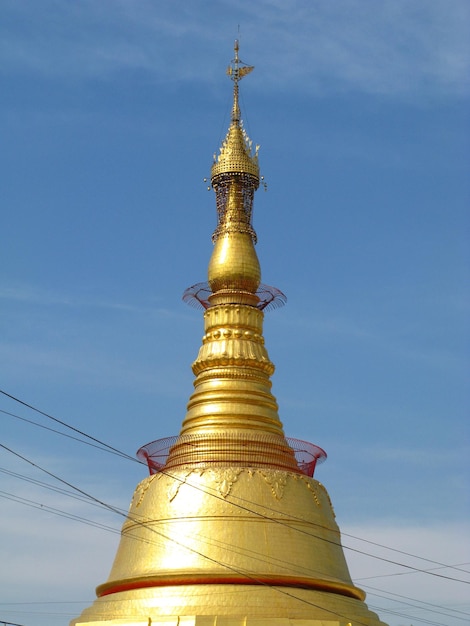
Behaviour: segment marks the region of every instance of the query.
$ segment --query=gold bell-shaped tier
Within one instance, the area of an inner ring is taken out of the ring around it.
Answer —
[[[179,435],[150,443],[139,450],[138,455],[148,463],[150,474],[136,489],[108,581],[97,588],[97,599],[72,625],[238,626],[385,626],[364,602],[365,594],[352,583],[341,545],[340,534],[327,491],[313,476],[316,465],[327,457],[321,447],[285,437],[270,379],[274,369],[265,347],[262,327],[265,310],[284,303],[285,298],[279,290],[262,284],[260,266],[255,250],[256,236],[252,224],[253,196],[260,183],[257,148],[254,152],[242,125],[238,99],[239,81],[254,68],[240,62],[236,41],[234,58],[227,72],[235,84],[230,128],[211,169],[211,184],[216,196],[218,223],[213,236],[214,247],[208,270],[208,281],[189,288],[183,298],[204,308],[205,331],[197,360],[193,363],[194,389]]]

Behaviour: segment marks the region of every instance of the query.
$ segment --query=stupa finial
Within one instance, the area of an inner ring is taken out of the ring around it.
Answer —
[[[240,122],[239,93],[239,81],[254,69],[254,66],[249,66],[242,62],[239,57],[239,42],[237,38],[234,43],[234,57],[227,69],[227,73],[234,82],[234,95],[232,111],[232,117],[231,115],[232,122]]]
[[[251,140],[243,127],[239,103],[239,81],[255,68],[246,64],[239,58],[239,43],[237,38],[234,44],[234,55],[227,69],[227,74],[234,83],[232,112],[230,125],[217,155],[215,153],[211,170],[210,187],[215,191],[217,214],[217,226],[212,236],[214,247],[208,269],[208,282],[195,284],[185,291],[184,298],[186,302],[207,308],[212,305],[227,303],[232,304],[248,304],[261,310],[281,306],[285,303],[285,296],[276,288],[261,284],[261,269],[254,247],[257,242],[257,236],[252,224],[252,216],[254,195],[261,182],[265,186],[259,172],[258,145],[253,149]]]
[[[239,81],[253,70],[254,66],[247,65],[239,59],[239,42],[235,39],[234,50],[234,57],[227,69],[227,73],[234,83],[232,112],[231,113],[231,123],[226,136],[220,148],[219,155],[214,155],[214,161],[211,173],[211,182],[214,189],[219,175],[228,173],[235,174],[246,174],[253,177],[253,184],[257,190],[259,182],[258,146],[252,151],[252,142],[243,127],[239,102]]]
[[[252,225],[252,209],[254,193],[259,186],[260,180],[257,150],[252,151],[252,143],[242,125],[239,102],[239,81],[255,68],[243,63],[239,57],[239,45],[236,39],[234,47],[234,57],[226,72],[234,82],[233,102],[230,127],[211,168],[211,185],[216,195],[218,223],[213,236],[215,247],[208,269],[208,281],[213,294],[212,303],[230,302],[249,303],[255,307],[260,299],[255,295],[260,284],[261,274],[259,263],[254,247],[257,237]]]

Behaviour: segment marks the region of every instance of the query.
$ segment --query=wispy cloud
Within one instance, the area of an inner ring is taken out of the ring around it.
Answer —
[[[461,465],[463,471],[466,459],[468,459],[470,454],[470,448],[464,443],[458,447],[443,446],[439,451],[432,447],[422,447],[410,446],[405,444],[401,445],[388,446],[384,443],[371,442],[362,444],[355,444],[354,449],[354,453],[358,458],[365,459],[373,465],[379,462],[393,466],[399,464],[407,467],[409,472],[418,467],[423,470],[435,468],[437,463],[442,468],[449,466]],[[335,445],[337,452],[343,450],[346,454],[349,446],[335,439]]]
[[[466,367],[464,356],[457,351],[445,346],[434,345],[426,341],[420,341],[420,335],[423,329],[407,330],[399,326],[387,326],[388,320],[382,320],[382,327],[377,319],[360,321],[351,317],[344,317],[326,314],[320,315],[311,315],[307,317],[294,316],[296,321],[292,321],[292,315],[286,314],[280,323],[302,329],[304,342],[314,337],[316,341],[327,337],[330,342],[334,339],[343,342],[343,350],[348,343],[360,346],[362,351],[366,350],[382,351],[382,355],[389,355],[411,363],[414,362],[434,369],[459,372]]]
[[[325,92],[351,90],[369,93],[408,95],[423,93],[468,93],[469,48],[467,35],[470,19],[468,3],[458,0],[449,3],[442,0],[386,0],[378,4],[370,0],[340,0],[334,3],[266,0],[256,3],[240,1],[173,3],[105,1],[98,3],[86,0],[80,3],[43,3],[39,6],[33,2],[12,3],[2,9],[6,17],[2,41],[3,71],[25,69],[45,74],[72,77],[101,76],[126,69],[147,71],[157,80],[196,80],[211,81],[220,71],[220,55],[228,49],[236,32],[234,21],[241,23],[241,36],[247,61],[258,64],[262,69],[258,85],[263,89],[274,87],[306,92]],[[200,57],[194,64],[193,52],[197,47]]]
[[[169,356],[164,364],[157,364],[153,352],[147,354],[146,328],[156,340],[164,334],[167,323],[174,325],[175,320],[191,318],[191,313],[175,311],[154,304],[151,299],[144,302],[114,300],[102,295],[55,291],[24,284],[0,288],[0,299],[3,303],[1,318],[5,330],[0,341],[0,361],[8,364],[8,379],[20,380],[26,377],[37,382],[54,380],[56,384],[66,381],[76,386],[128,389],[145,393],[179,396],[182,392],[173,371],[178,367],[178,359]]]
[[[58,306],[79,309],[105,309],[126,312],[133,314],[142,314],[156,316],[187,319],[189,315],[159,305],[162,300],[153,298],[145,303],[125,302],[90,294],[63,292],[59,292],[41,288],[31,285],[23,284],[10,286],[0,286],[0,300],[7,302],[12,302],[51,307]]]
[[[9,494],[12,490],[17,502],[2,497],[2,514],[0,522],[1,537],[8,537],[8,541],[2,541],[2,562],[9,564],[1,576],[5,597],[18,602],[49,600],[57,602],[60,598],[75,601],[93,597],[94,584],[104,581],[110,568],[119,536],[100,528],[94,528],[86,523],[77,521],[52,513],[49,507],[65,514],[77,516],[119,530],[122,521],[118,517],[113,521],[105,514],[85,504],[66,500],[61,496],[52,497],[45,495],[38,490],[25,489],[9,480],[7,485],[2,477],[3,492]],[[24,584],[34,587],[34,597],[25,598],[20,581],[22,576]],[[38,578],[37,563],[41,563],[42,574]],[[74,597],[69,596],[69,589],[76,589]],[[39,503],[38,507],[32,507],[25,502]]]
[[[351,548],[344,550],[352,577],[358,586],[366,591],[368,605],[375,607],[382,607],[380,612],[383,620],[390,623],[388,612],[410,616],[408,624],[414,615],[420,619],[435,619],[439,615],[445,624],[459,624],[462,617],[457,611],[465,611],[468,607],[464,600],[470,577],[469,571],[470,547],[468,540],[470,528],[466,523],[432,525],[389,525],[385,523],[380,525],[343,526],[343,544]],[[401,552],[394,552],[380,546],[390,546]],[[373,543],[359,541],[353,537],[361,537]],[[370,557],[359,552],[375,555]]]

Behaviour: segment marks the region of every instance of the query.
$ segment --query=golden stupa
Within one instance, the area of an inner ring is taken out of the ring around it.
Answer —
[[[341,545],[340,535],[327,491],[313,476],[316,463],[326,456],[317,446],[285,437],[269,378],[275,369],[265,348],[262,327],[265,309],[285,302],[282,292],[261,283],[260,265],[255,251],[256,235],[252,226],[253,195],[260,183],[257,147],[254,153],[241,121],[238,97],[239,81],[254,68],[241,63],[235,42],[235,56],[227,72],[235,85],[230,128],[211,169],[211,184],[216,196],[218,224],[213,236],[214,247],[208,270],[208,282],[195,285],[186,291],[184,298],[204,307],[205,333],[193,370],[195,375],[194,388],[179,436],[157,441],[140,448],[138,455],[147,461],[151,473],[136,488],[109,579],[97,588],[97,599],[71,625],[255,626],[386,626],[364,603],[365,593],[352,583]]]

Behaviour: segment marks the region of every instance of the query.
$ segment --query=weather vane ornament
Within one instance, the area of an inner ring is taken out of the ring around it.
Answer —
[[[239,58],[239,44],[238,40],[235,40],[234,49],[235,54],[234,58],[231,63],[227,69],[227,73],[231,78],[236,83],[253,70],[255,66],[250,66],[242,62]]]

